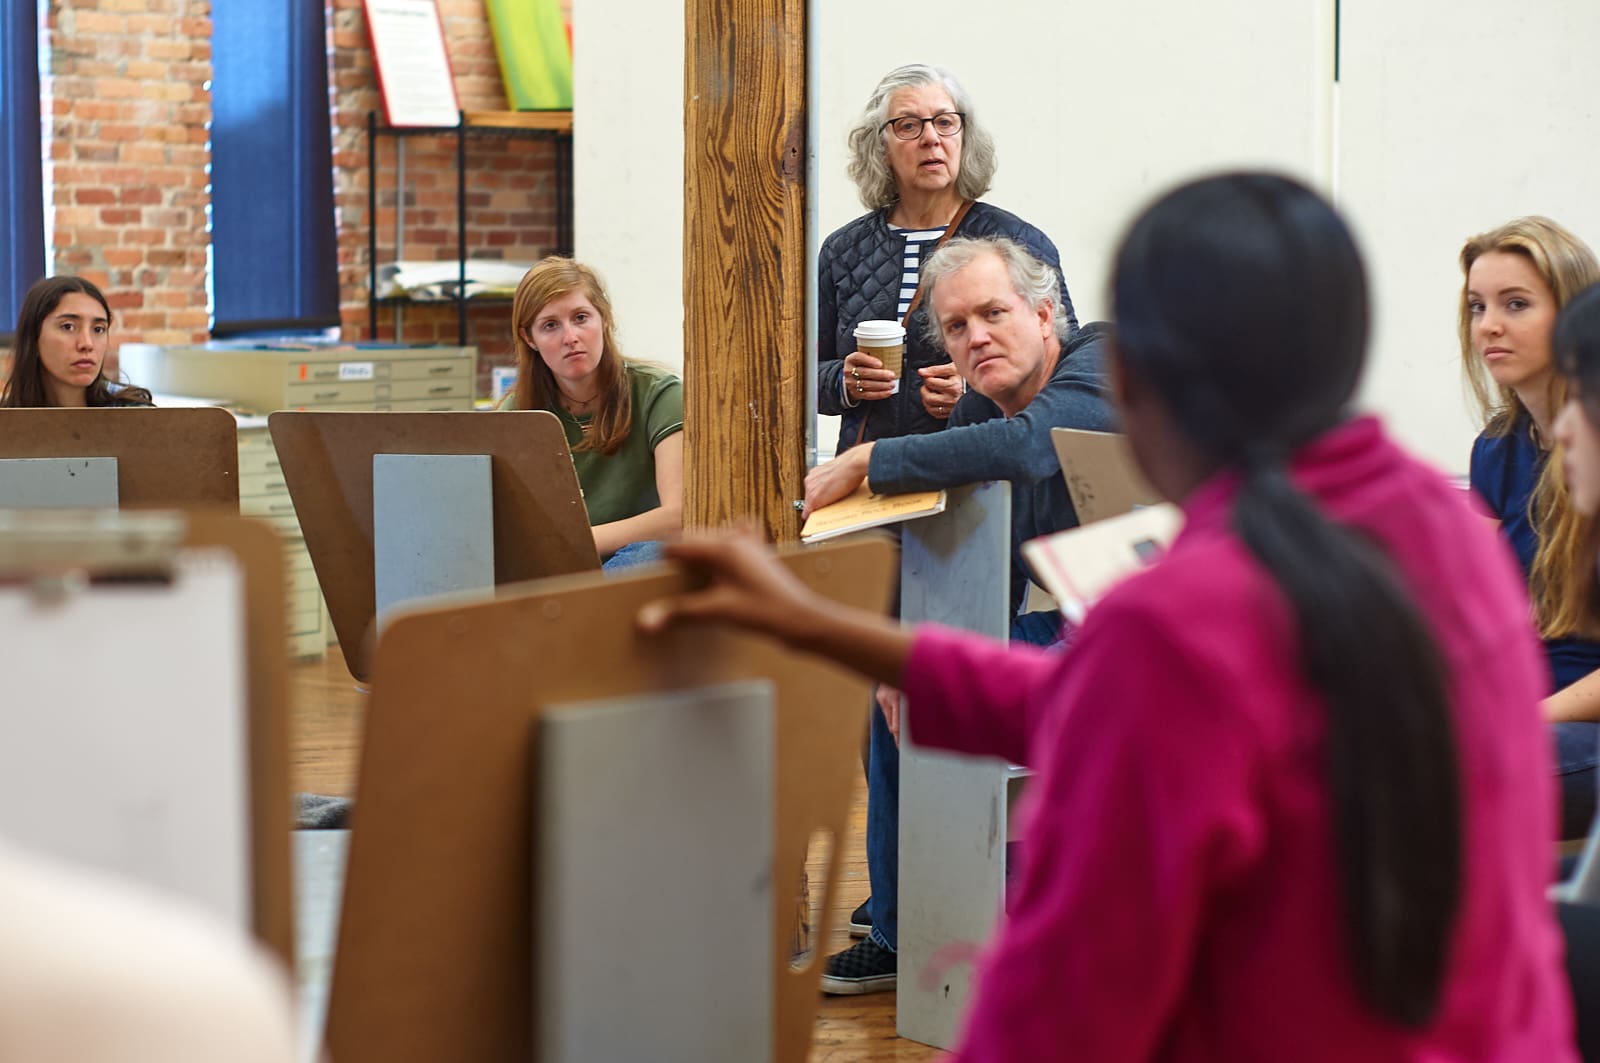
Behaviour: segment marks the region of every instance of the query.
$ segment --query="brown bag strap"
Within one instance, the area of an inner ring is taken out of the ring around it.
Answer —
[[[964,200],[957,212],[936,243],[933,250],[936,252],[945,245],[955,232],[974,204],[973,200]],[[923,297],[924,288],[919,268],[919,282],[902,322],[903,326],[908,324],[910,317],[920,305]]]
[[[962,204],[934,246],[934,253],[941,249],[954,234],[974,204],[973,200],[963,200]],[[923,297],[924,287],[919,268],[918,283],[901,323],[903,327],[908,326],[910,318],[920,305]],[[871,408],[862,417],[855,442],[857,445],[863,441]]]

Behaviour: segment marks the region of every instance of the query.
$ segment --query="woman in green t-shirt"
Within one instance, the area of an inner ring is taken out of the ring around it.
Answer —
[[[681,381],[663,369],[624,358],[615,341],[611,303],[595,271],[570,259],[550,256],[532,267],[519,284],[513,303],[513,344],[519,360],[519,381],[500,406],[509,410],[547,410],[562,419],[599,553],[611,567],[653,558],[655,542],[678,534],[682,523],[683,409]]]

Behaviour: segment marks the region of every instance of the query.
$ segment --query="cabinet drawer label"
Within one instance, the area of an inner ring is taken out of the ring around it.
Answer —
[[[374,362],[349,362],[341,363],[339,367],[339,379],[345,381],[372,380],[375,374]]]

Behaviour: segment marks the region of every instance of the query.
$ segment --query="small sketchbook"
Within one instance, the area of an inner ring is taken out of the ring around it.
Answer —
[[[1124,436],[1120,434],[1057,427],[1052,429],[1052,441],[1081,526],[1126,513],[1140,506],[1150,506],[1162,500],[1143,478]]]
[[[1183,523],[1180,509],[1164,502],[1029,541],[1021,549],[1035,576],[1056,600],[1065,618],[1074,624],[1081,622],[1092,604],[1123,579],[1160,558]]]
[[[810,513],[801,532],[801,541],[807,543],[818,542],[853,532],[942,513],[947,505],[947,491],[941,490],[895,495],[876,495],[863,483],[851,496]]]

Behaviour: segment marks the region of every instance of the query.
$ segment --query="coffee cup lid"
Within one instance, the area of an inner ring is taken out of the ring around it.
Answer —
[[[905,336],[905,328],[897,321],[869,320],[860,322],[855,326],[854,335],[857,340],[877,340],[896,341],[903,340]]]

